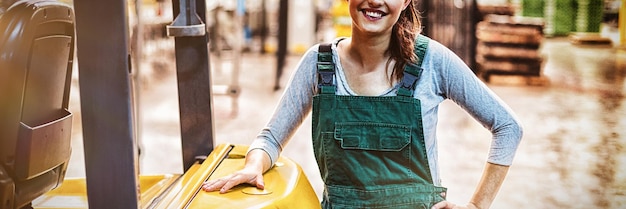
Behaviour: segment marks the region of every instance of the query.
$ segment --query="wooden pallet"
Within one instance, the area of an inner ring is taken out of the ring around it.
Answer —
[[[515,16],[501,15],[487,15],[483,21],[491,23],[489,24],[502,25],[518,27],[529,27],[539,31],[543,33],[543,28],[544,30],[545,24],[543,18],[527,17]]]
[[[546,83],[541,76],[541,71],[543,60],[539,50],[540,46],[543,41],[543,29],[544,25],[543,20],[535,18],[516,17],[507,15],[486,15],[484,20],[477,24],[476,34],[478,41],[476,48],[476,60],[479,74],[486,82],[493,83],[521,84],[536,85],[542,85]]]
[[[543,40],[543,33],[539,30],[533,27],[517,26],[513,25],[495,24],[483,21],[477,24],[477,28],[476,33],[477,39],[483,42],[490,43],[514,44],[527,45],[539,45]]]
[[[523,60],[515,59],[497,59],[481,58],[477,58],[477,66],[480,72],[487,73],[492,73],[501,74],[505,73],[512,74],[523,74],[532,76],[539,75],[543,66],[543,61],[541,58],[535,59],[527,59]]]
[[[477,56],[489,57],[490,58],[513,59],[536,59],[540,57],[540,52],[537,48],[540,46],[509,45],[503,44],[489,44],[479,41],[476,50]]]
[[[478,9],[482,16],[492,15],[493,14],[498,15],[502,15],[513,16],[515,13],[515,8],[509,5],[488,5],[478,4]]]
[[[571,43],[578,45],[612,45],[612,41],[611,39],[606,37],[602,37],[599,33],[573,33],[569,35],[569,39]]]

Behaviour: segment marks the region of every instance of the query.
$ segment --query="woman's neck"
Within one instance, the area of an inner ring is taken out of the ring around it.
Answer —
[[[360,69],[366,71],[371,71],[378,66],[389,61],[389,56],[387,52],[389,45],[389,37],[379,36],[371,37],[373,36],[362,36],[354,35],[350,38],[344,42],[343,50],[344,54],[343,58],[347,58],[350,62]]]
[[[387,52],[389,43],[389,39],[384,37],[370,37],[352,36],[352,38],[339,42],[338,49],[342,67],[349,86],[358,95],[374,96],[379,95],[392,87],[393,83],[391,77],[392,70],[388,68],[394,64]]]
[[[353,35],[346,44],[345,51],[352,61],[359,63],[365,67],[374,63],[387,62],[389,58],[387,51],[389,46],[390,35],[388,36],[365,36]]]

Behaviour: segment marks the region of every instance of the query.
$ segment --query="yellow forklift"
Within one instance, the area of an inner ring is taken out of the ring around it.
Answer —
[[[214,147],[212,96],[208,42],[205,24],[205,0],[181,0],[172,2],[175,19],[167,28],[168,34],[175,39],[176,64],[179,98],[182,154],[184,170],[183,174],[169,174],[145,176],[138,175],[138,152],[134,122],[132,72],[129,45],[127,0],[74,0],[73,5],[53,0],[22,0],[12,5],[0,18],[0,209],[25,208],[104,208],[109,209],[160,208],[320,208],[319,200],[299,165],[286,158],[280,158],[274,167],[264,174],[266,185],[264,191],[244,184],[227,193],[205,192],[199,188],[204,181],[226,175],[242,167],[247,147],[243,145],[223,144]],[[71,150],[72,114],[68,109],[71,76],[74,61],[78,62],[86,178],[76,179],[64,179]]]

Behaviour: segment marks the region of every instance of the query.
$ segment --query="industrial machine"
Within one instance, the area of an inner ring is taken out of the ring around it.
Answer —
[[[247,146],[224,144],[214,146],[208,47],[208,37],[203,26],[205,4],[204,0],[184,0],[172,2],[176,18],[167,30],[175,40],[180,110],[182,155],[185,173],[142,176],[137,172],[138,152],[134,124],[132,85],[128,35],[127,2],[123,0],[101,1],[74,0],[72,5],[53,0],[27,0],[14,3],[0,18],[0,138],[0,208],[129,208],[294,208],[319,208],[320,204],[308,180],[299,166],[288,158],[280,158],[275,166],[265,173],[266,187],[263,191],[243,184],[224,195],[213,192],[204,192],[199,189],[205,180],[222,177],[243,167]],[[78,62],[86,178],[64,179],[71,150],[72,113],[68,111],[68,102],[75,48]]]

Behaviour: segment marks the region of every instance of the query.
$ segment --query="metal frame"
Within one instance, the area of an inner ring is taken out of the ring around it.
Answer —
[[[89,208],[139,208],[138,181],[138,152],[137,137],[134,123],[137,119],[134,113],[131,63],[128,21],[127,0],[94,1],[86,0],[73,0],[76,18],[77,48],[79,75],[87,190]],[[197,157],[207,156],[214,148],[212,89],[207,32],[196,33],[200,30],[206,30],[201,21],[206,20],[206,9],[205,0],[181,0],[172,2],[173,16],[183,15],[188,21],[197,15],[201,23],[186,21],[176,22],[172,26],[175,45],[183,166],[186,172],[196,161]],[[282,32],[279,39],[284,41],[279,44],[279,68],[283,67],[286,50],[286,17],[281,19]],[[281,15],[286,16],[287,0],[281,0]]]
[[[116,0],[104,1],[74,0],[74,5],[76,18],[77,50],[80,90],[87,189],[89,208],[138,208],[138,163],[137,146],[133,126],[134,119],[131,96],[131,82],[127,4],[126,0]]]
[[[214,139],[213,132],[214,128],[213,121],[212,85],[210,73],[210,60],[208,46],[208,32],[200,36],[179,36],[175,37],[175,47],[179,102],[181,135],[183,166],[185,171],[190,168],[196,160],[196,157],[208,155],[212,150],[214,146]],[[197,15],[202,21],[206,20],[206,5],[204,0],[195,0],[195,5]],[[172,1],[173,13],[176,18],[179,14],[181,5],[190,7],[194,0],[180,0],[186,1],[184,5],[177,1]],[[193,10],[182,10],[193,13]],[[189,16],[194,14],[181,14]]]
[[[287,48],[288,30],[288,16],[289,0],[280,0],[279,7],[279,22],[277,58],[277,65],[275,81],[274,90],[276,91],[281,88],[280,83],[280,79],[282,76],[284,67],[286,63]]]

